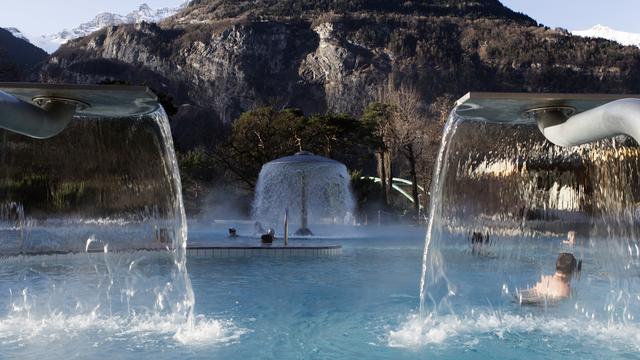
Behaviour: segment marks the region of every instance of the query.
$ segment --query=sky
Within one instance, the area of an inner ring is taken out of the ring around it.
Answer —
[[[500,0],[504,5],[514,10],[525,13],[539,22],[550,27],[561,27],[570,30],[585,30],[597,24],[602,24],[617,30],[635,33],[640,33],[640,21],[637,20],[640,13],[640,0]]]
[[[65,28],[73,28],[82,23],[90,20],[97,14],[101,12],[109,12],[125,14],[138,7],[141,3],[145,2],[153,8],[158,8],[179,5],[184,0],[0,0],[2,11],[0,11],[0,27],[16,27],[26,34],[33,35],[40,35],[57,33]],[[637,17],[640,12],[640,0],[502,0],[503,4],[517,11],[524,12],[539,22],[551,27],[561,27],[571,30],[583,30],[598,24],[606,25],[617,30],[640,33],[640,22]]]

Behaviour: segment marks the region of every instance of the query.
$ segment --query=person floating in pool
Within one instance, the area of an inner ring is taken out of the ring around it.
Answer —
[[[237,229],[233,227],[228,229],[229,236],[230,238],[234,238],[238,236],[237,231]]]
[[[561,300],[568,298],[571,293],[571,288],[570,283],[573,275],[581,270],[581,262],[577,261],[573,254],[569,253],[560,253],[556,261],[556,271],[553,275],[547,276],[542,276],[541,280],[532,288],[522,291],[518,294],[518,298],[521,304],[539,304]]]
[[[485,247],[489,246],[489,233],[487,232],[486,236],[481,232],[473,232],[471,238],[472,254],[475,255],[482,256],[487,254]]]
[[[267,245],[268,245],[272,244],[275,238],[275,233],[274,229],[270,228],[267,232],[267,233],[261,235],[261,243]]]

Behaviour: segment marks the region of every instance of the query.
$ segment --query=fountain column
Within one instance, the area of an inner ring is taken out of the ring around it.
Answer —
[[[295,235],[302,236],[307,236],[314,235],[308,227],[308,212],[307,189],[307,181],[306,174],[303,170],[301,173],[301,205],[300,203],[301,208],[300,229],[296,231]]]

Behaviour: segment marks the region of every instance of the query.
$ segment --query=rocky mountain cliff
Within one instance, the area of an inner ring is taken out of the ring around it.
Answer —
[[[38,63],[43,61],[47,58],[47,54],[42,50],[34,46],[22,37],[17,37],[13,34],[20,35],[16,28],[6,29],[0,28],[0,81],[17,81],[27,76],[32,72],[32,68]]]
[[[172,97],[179,110],[171,122],[179,148],[212,144],[218,124],[231,122],[242,112],[259,105],[269,104],[278,107],[298,107],[309,113],[332,111],[358,114],[390,81],[412,85],[418,89],[426,104],[443,93],[458,97],[471,90],[480,91],[640,92],[640,50],[604,40],[575,37],[563,30],[543,27],[527,16],[511,11],[496,0],[417,0],[413,1],[365,0],[195,0],[180,13],[160,23],[113,26],[68,43],[51,56],[31,80],[50,82],[93,83],[116,81],[147,85]]]

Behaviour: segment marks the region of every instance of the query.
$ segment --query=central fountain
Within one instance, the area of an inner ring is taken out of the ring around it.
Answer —
[[[313,234],[308,224],[329,223],[343,223],[348,222],[353,213],[354,201],[350,188],[350,178],[345,165],[332,159],[314,155],[309,152],[303,151],[290,156],[280,158],[263,165],[258,181],[253,206],[253,216],[257,221],[276,226],[281,222],[286,210],[291,214],[299,214],[299,227],[294,235],[301,236],[308,236]]]

